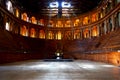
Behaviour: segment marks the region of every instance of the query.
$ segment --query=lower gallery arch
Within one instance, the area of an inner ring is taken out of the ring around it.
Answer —
[[[56,38],[57,40],[61,40],[62,39],[62,35],[61,31],[58,31],[56,34]]]
[[[30,31],[30,37],[35,38],[36,36],[36,32],[34,28],[31,28]]]
[[[39,38],[44,39],[45,39],[45,34],[44,30],[40,30],[39,33]]]
[[[23,25],[20,30],[20,34],[23,36],[28,36],[28,31],[26,26],[24,25]]]
[[[94,26],[92,29],[92,35],[93,37],[98,36],[98,33],[97,26]]]
[[[88,28],[84,30],[84,38],[89,38],[90,37],[90,33],[88,29]]]

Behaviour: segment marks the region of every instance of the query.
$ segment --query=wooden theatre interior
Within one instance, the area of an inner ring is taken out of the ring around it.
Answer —
[[[33,12],[24,8],[25,6],[21,7],[20,0],[0,0],[0,63],[5,63],[19,61],[34,59],[52,59],[55,57],[55,53],[57,52],[59,53],[63,53],[63,58],[66,59],[72,59],[76,60],[78,59],[83,60],[87,60],[98,61],[112,64],[116,65],[120,65],[120,0],[100,0],[98,5],[88,11],[81,13],[77,14],[78,11],[71,13],[68,10],[68,13],[66,8],[63,12],[60,7],[57,7],[61,9],[54,9],[57,11],[51,11],[52,9],[50,8],[46,9],[46,14],[43,10],[44,6],[40,8],[37,15],[34,10]],[[67,2],[63,5],[67,7],[69,6],[68,2],[73,0],[64,0]],[[55,7],[55,3],[49,3],[54,5],[51,7]],[[83,6],[88,6],[84,4]],[[44,0],[39,0],[42,1]],[[75,0],[78,1],[80,0]],[[30,9],[33,7],[29,8]],[[73,8],[71,11],[72,12]]]

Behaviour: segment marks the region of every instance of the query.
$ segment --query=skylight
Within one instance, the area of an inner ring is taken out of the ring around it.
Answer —
[[[62,2],[62,6],[63,8],[67,8],[71,7],[71,4],[68,2]]]
[[[55,16],[56,15],[60,17],[61,16],[67,16],[65,17],[72,15],[68,13],[70,12],[74,12],[70,9],[74,7],[71,6],[71,3],[66,1],[53,1],[55,2],[50,2],[49,5],[49,11],[50,15],[48,16],[52,15],[50,16]]]
[[[59,3],[57,2],[52,2],[49,4],[50,8],[58,8],[59,7]]]
[[[71,6],[70,2],[64,2],[64,1],[60,3],[56,1],[57,2],[51,2],[49,5],[50,8],[58,8],[61,4],[62,8],[67,8],[71,7]]]

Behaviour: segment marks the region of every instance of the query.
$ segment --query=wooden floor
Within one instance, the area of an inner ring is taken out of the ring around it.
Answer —
[[[111,65],[109,64],[98,62],[89,61],[85,60],[76,60],[72,62],[45,62],[41,60],[30,60],[28,61],[18,62],[6,64],[0,64],[0,80],[120,80],[120,67]]]

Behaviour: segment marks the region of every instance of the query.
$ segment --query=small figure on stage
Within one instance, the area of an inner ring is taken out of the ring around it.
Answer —
[[[62,50],[57,49],[57,51],[55,53],[55,58],[58,59],[62,59],[63,58],[63,54]]]

